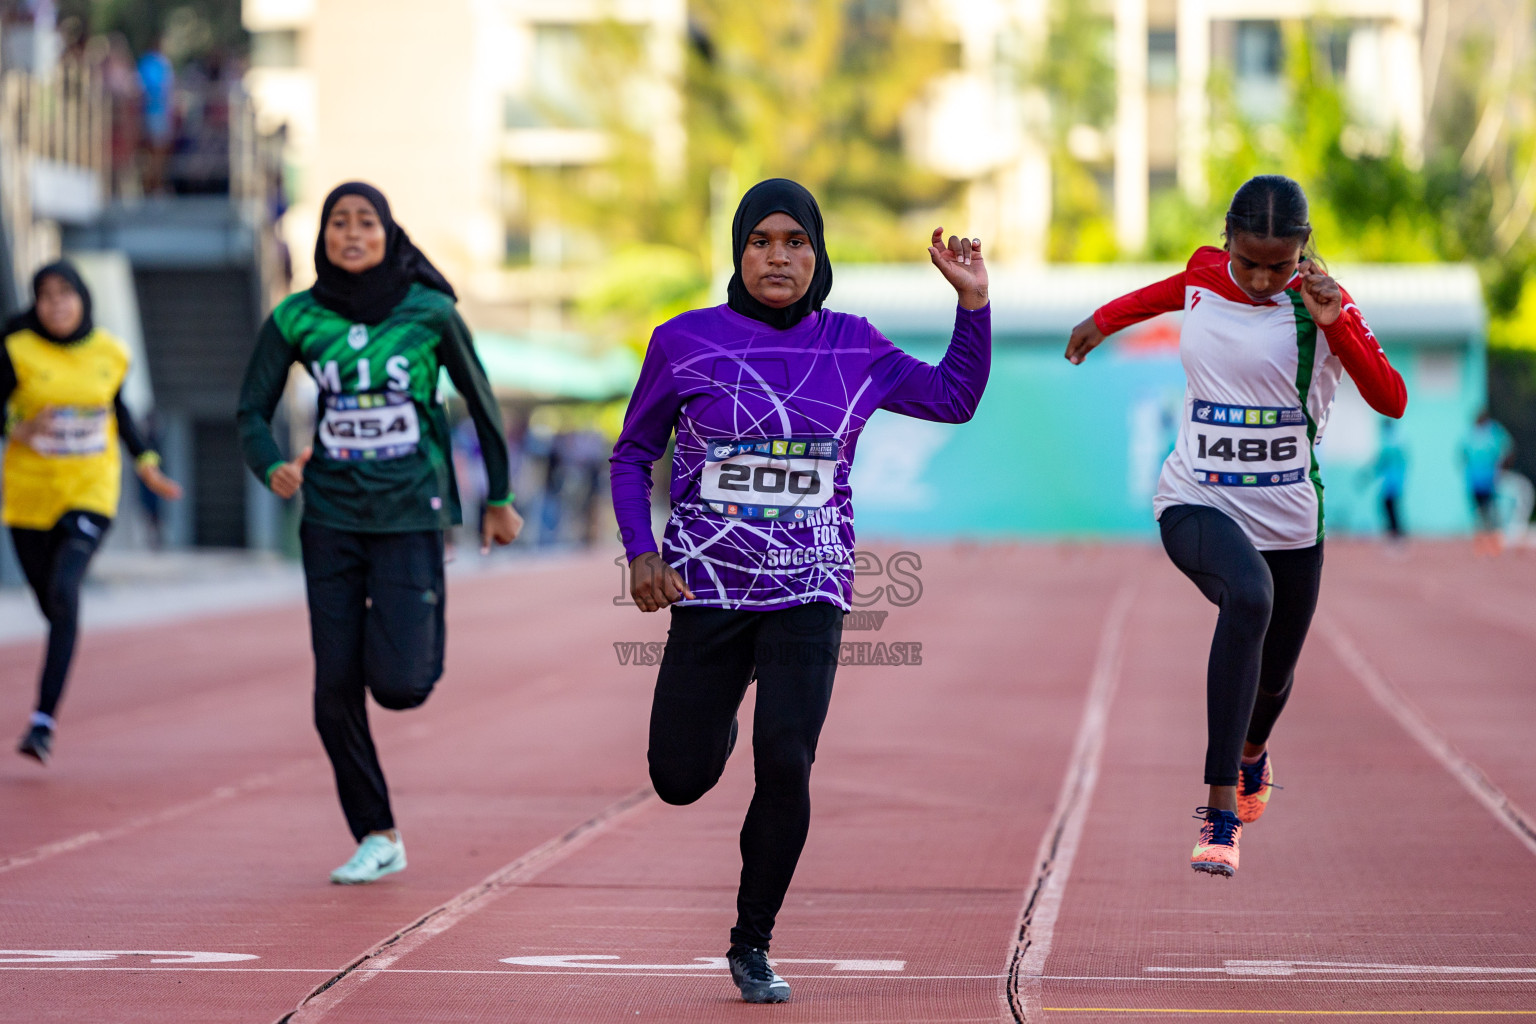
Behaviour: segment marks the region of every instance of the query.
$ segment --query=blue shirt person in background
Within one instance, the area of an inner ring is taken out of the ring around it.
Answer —
[[[161,41],[157,39],[153,46],[138,59],[137,67],[142,97],[143,131],[142,138],[146,153],[143,181],[145,193],[154,194],[164,192],[166,167],[174,140],[174,113],[175,73],[170,60],[162,51]]]
[[[1407,456],[1396,421],[1387,419],[1382,421],[1378,454],[1368,473],[1379,482],[1378,494],[1389,540],[1399,542],[1405,539],[1400,506],[1405,487],[1407,463]]]
[[[1484,409],[1479,414],[1461,446],[1466,482],[1476,514],[1476,531],[1475,550],[1497,553],[1500,546],[1497,533],[1498,526],[1494,498],[1499,475],[1511,463],[1514,453],[1514,444],[1509,432]]]

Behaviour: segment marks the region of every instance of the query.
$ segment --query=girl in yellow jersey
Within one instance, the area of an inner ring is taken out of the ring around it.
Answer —
[[[33,277],[34,306],[5,325],[0,346],[0,405],[4,410],[2,433],[8,435],[3,462],[3,517],[28,582],[50,627],[36,710],[18,751],[45,764],[51,754],[57,706],[62,694],[76,640],[80,588],[89,563],[118,509],[121,474],[119,438],[135,458],[138,476],[157,496],[175,500],[182,489],[159,470],[159,456],[147,447],[123,403],[120,392],[129,362],[127,346],[92,323],[90,293],[73,265],[62,261],[45,266]]]

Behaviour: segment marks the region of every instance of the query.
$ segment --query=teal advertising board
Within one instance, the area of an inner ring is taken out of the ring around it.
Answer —
[[[962,425],[933,424],[879,412],[863,434],[852,479],[861,536],[1072,539],[1155,537],[1151,503],[1161,465],[1172,444],[1183,401],[1184,377],[1177,353],[1178,317],[1163,317],[1111,338],[1081,366],[1068,365],[1062,354],[1070,327],[1103,301],[1177,271],[1177,267],[1116,265],[1001,272],[994,275],[994,361],[989,388],[974,420]],[[1399,433],[1409,461],[1403,511],[1411,534],[1442,535],[1469,531],[1472,521],[1457,454],[1460,441],[1486,397],[1484,318],[1477,278],[1468,267],[1411,265],[1343,268],[1337,274],[1360,305],[1409,388],[1410,402]],[[941,359],[953,316],[953,296],[930,267],[841,267],[829,307],[866,316],[904,349],[931,363]],[[1319,447],[1329,530],[1336,535],[1380,530],[1374,475],[1381,420],[1345,380]]]

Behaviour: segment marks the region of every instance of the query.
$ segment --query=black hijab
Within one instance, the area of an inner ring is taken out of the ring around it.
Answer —
[[[312,296],[323,306],[354,322],[377,325],[404,299],[413,283],[419,282],[456,300],[455,290],[393,219],[387,199],[378,189],[361,182],[348,182],[337,187],[328,195],[323,206],[315,251],[316,283],[311,289]],[[386,250],[382,263],[361,273],[351,273],[332,263],[326,255],[325,227],[338,201],[349,194],[362,197],[373,206],[386,233]]]
[[[59,344],[68,344],[82,340],[91,334],[94,329],[91,293],[74,265],[66,260],[60,260],[43,266],[35,273],[32,281],[33,303],[28,309],[10,319],[3,328],[3,334],[7,336],[22,330],[30,330],[42,337]],[[46,329],[37,314],[37,297],[43,281],[47,276],[58,276],[71,286],[80,297],[82,304],[82,318],[75,330],[66,336],[56,336]]]
[[[728,285],[728,305],[734,311],[778,329],[790,329],[812,312],[820,310],[831,289],[833,276],[825,248],[823,220],[815,198],[806,188],[788,179],[776,178],[762,181],[747,191],[741,200],[734,218],[732,230],[734,273]],[[778,309],[765,305],[751,295],[742,281],[742,258],[749,234],[764,218],[779,212],[787,214],[802,226],[809,235],[816,261],[812,279],[805,294],[789,306]]]

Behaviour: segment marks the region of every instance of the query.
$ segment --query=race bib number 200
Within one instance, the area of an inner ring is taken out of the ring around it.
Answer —
[[[706,442],[706,461],[701,480],[701,497],[715,513],[731,518],[794,521],[804,519],[811,511],[826,505],[833,495],[839,447],[837,439],[813,438],[783,439],[713,439]]]
[[[1305,482],[1310,464],[1310,447],[1305,414],[1301,408],[1268,408],[1233,406],[1197,400],[1192,403],[1189,450],[1196,478],[1202,484],[1239,487],[1295,484]]]
[[[353,395],[327,395],[319,432],[322,443],[331,458],[345,460],[383,460],[399,458],[413,453],[420,443],[420,426],[415,406],[409,395],[395,392]]]

